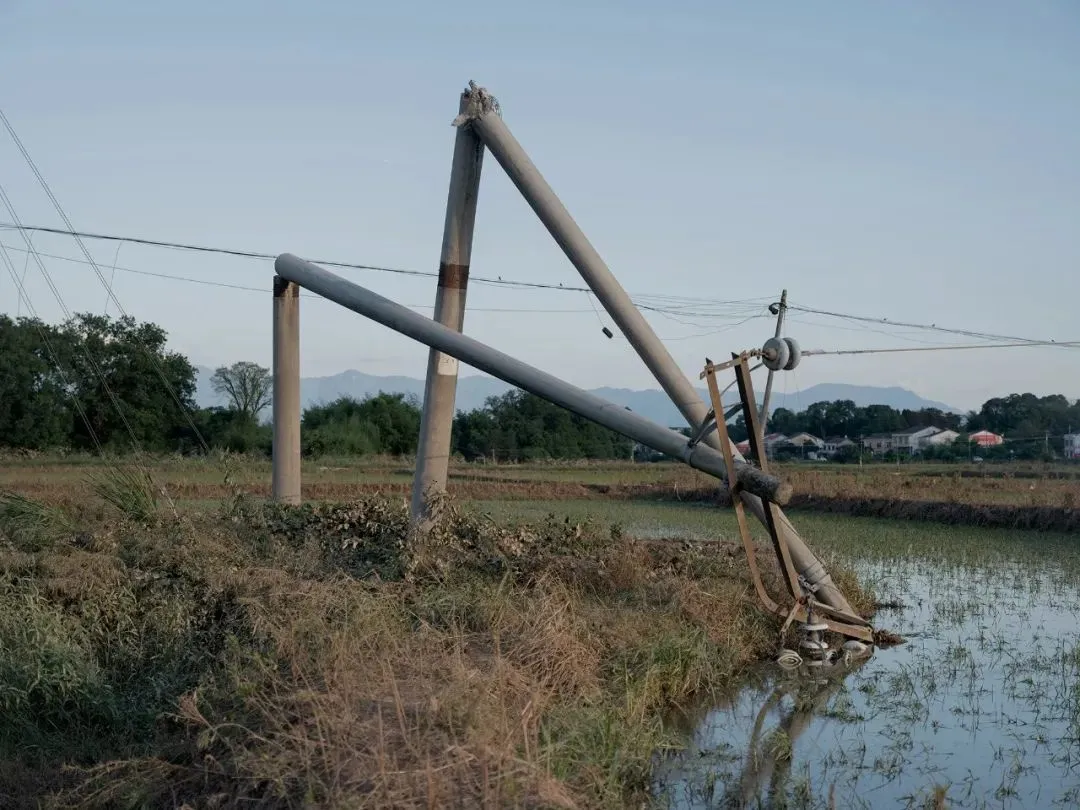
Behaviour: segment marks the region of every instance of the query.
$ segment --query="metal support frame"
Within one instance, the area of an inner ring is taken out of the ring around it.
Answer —
[[[755,544],[748,525],[738,483],[729,473],[728,480],[740,534],[757,596],[766,610],[785,619],[784,632],[793,621],[810,623],[814,613],[824,617],[822,621],[829,629],[846,636],[873,643],[873,631],[869,623],[849,609],[839,609],[819,601],[816,596],[817,589],[800,576],[794,565],[786,537],[778,530],[776,508],[772,503],[764,502],[765,524],[792,604],[788,608],[783,606],[770,596],[762,580],[757,561]],[[732,360],[722,364],[707,364],[701,376],[706,380],[714,411],[722,413],[721,391],[715,374],[723,368],[734,368],[745,422],[747,426],[752,454],[758,461],[762,472],[768,474],[768,465],[764,451],[764,440],[755,400],[750,369],[751,353],[732,354]],[[725,420],[721,419],[715,421],[724,451],[725,462],[731,470],[735,463],[734,455],[728,448],[731,444]]]
[[[469,269],[484,148],[468,125],[457,128],[447,201],[434,316],[435,321],[459,332],[463,329]],[[433,348],[429,353],[411,504],[411,515],[414,525],[422,526],[427,516],[428,496],[445,489],[448,476],[452,426],[455,410],[458,364],[456,359]],[[478,93],[470,88],[460,96],[459,115],[467,116],[473,106],[479,103]]]

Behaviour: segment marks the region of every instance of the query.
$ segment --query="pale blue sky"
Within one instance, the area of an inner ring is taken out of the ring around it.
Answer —
[[[731,300],[774,297],[786,286],[795,305],[1037,338],[1080,340],[1080,5],[1075,2],[680,2],[412,3],[186,2],[179,6],[111,0],[88,4],[0,0],[0,104],[78,229],[431,270],[437,268],[458,92],[473,78],[500,98],[504,119],[629,291]],[[266,295],[115,273],[115,291],[128,313],[163,324],[174,346],[202,365],[270,359],[270,264],[122,245],[118,265],[266,288]],[[825,381],[904,386],[963,408],[1012,390],[1080,396],[1080,349],[1010,349],[809,359],[776,384],[789,393]],[[579,385],[655,386],[625,340],[607,341],[585,295],[472,286],[467,332]],[[485,165],[473,262],[474,274],[579,285],[581,280],[490,157]],[[302,361],[305,377],[355,368],[372,373],[423,376],[425,349],[324,301],[303,301]],[[730,328],[749,312],[742,304],[689,324],[649,315],[687,373],[695,379],[705,357],[762,344],[773,325],[763,317]],[[797,314],[787,330],[807,348],[888,347],[957,339],[935,333],[874,332],[840,321]],[[25,223],[61,224],[10,141],[0,134],[0,177]],[[103,311],[107,296],[90,267],[46,258],[70,309]],[[407,304],[430,306],[434,281],[356,271],[355,280]],[[56,320],[61,309],[33,266],[26,281],[40,315]],[[72,240],[38,235],[34,244],[46,253],[79,256]],[[117,245],[88,242],[109,277]],[[13,283],[2,272],[0,298],[7,313],[19,309]],[[5,245],[22,243],[12,232],[0,232]],[[21,273],[25,253],[11,253]]]

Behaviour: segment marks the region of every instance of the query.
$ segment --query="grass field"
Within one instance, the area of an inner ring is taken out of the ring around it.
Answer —
[[[156,459],[149,470],[176,503],[176,512],[137,476],[119,477],[86,458],[16,458],[0,465],[0,749],[0,807],[268,807],[626,807],[653,804],[657,754],[686,743],[686,711],[737,697],[748,675],[777,652],[779,623],[762,612],[753,596],[730,510],[715,507],[709,480],[675,464],[458,465],[435,533],[423,539],[409,535],[405,499],[413,473],[407,460],[305,463],[305,507],[285,508],[266,503],[270,469],[265,461]],[[1069,470],[1012,469],[997,478],[929,468],[802,468],[781,468],[802,493],[822,498],[854,487],[912,502],[933,496],[992,507],[1067,509],[1065,497],[1078,487]],[[871,615],[881,572],[858,561],[919,546],[973,555],[984,545],[980,532],[796,512],[796,522],[860,612]],[[770,569],[770,590],[781,592]]]

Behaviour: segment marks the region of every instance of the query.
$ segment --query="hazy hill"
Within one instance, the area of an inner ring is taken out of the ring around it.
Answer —
[[[802,410],[814,402],[850,399],[858,406],[881,404],[900,409],[917,409],[932,407],[947,411],[959,410],[943,403],[925,399],[905,388],[863,386],[834,383],[814,385],[797,393],[782,394],[774,391],[771,406]],[[372,376],[356,370],[348,370],[332,376],[301,379],[301,407],[331,401],[343,395],[359,399],[381,392],[414,394],[422,400],[424,384],[422,379],[403,376]],[[597,395],[663,424],[674,426],[683,424],[681,416],[660,389],[637,390],[605,387],[591,390]],[[475,374],[459,378],[457,397],[457,409],[469,410],[482,406],[487,397],[501,394],[512,388],[500,380]],[[223,404],[222,399],[214,393],[209,381],[214,370],[200,366],[196,402],[203,407]],[[725,398],[725,403],[732,400],[730,392]],[[707,397],[705,390],[700,388],[703,397]]]

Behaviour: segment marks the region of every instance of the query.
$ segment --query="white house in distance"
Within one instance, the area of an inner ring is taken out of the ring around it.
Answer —
[[[862,441],[865,448],[876,454],[888,452],[893,447],[893,435],[889,433],[878,433],[863,437]]]
[[[906,452],[909,454],[913,454],[919,450],[923,441],[927,438],[938,432],[938,428],[930,426],[931,427],[914,427],[901,431],[896,432],[892,434],[892,447],[898,452]]]
[[[1064,437],[1064,454],[1065,458],[1074,459],[1080,459],[1080,434],[1066,434]]]
[[[959,437],[960,434],[956,431],[949,429],[943,429],[922,439],[919,449],[929,446],[940,446],[954,443]]]
[[[781,433],[772,433],[764,436],[764,446],[766,454],[771,454],[776,445],[790,441],[789,437]]]
[[[851,446],[856,446],[855,442],[845,436],[834,436],[825,438],[823,447],[825,454],[830,456],[834,456],[840,452],[845,448]]]
[[[915,454],[927,447],[951,444],[960,436],[956,431],[929,426],[917,426],[900,431],[889,433],[872,434],[863,438],[863,446],[876,454],[886,453],[891,450],[900,453]]]
[[[813,435],[806,432],[800,432],[790,437],[789,440],[792,444],[809,449],[824,449],[824,444],[823,440]]]

